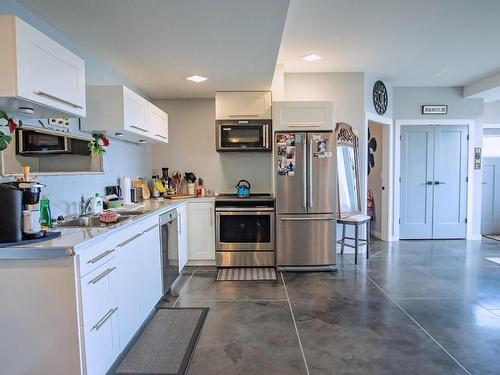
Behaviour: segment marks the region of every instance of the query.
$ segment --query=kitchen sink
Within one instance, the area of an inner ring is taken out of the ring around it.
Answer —
[[[94,227],[106,227],[113,226],[117,224],[122,223],[132,218],[134,215],[126,215],[120,214],[116,223],[109,224],[105,224],[99,221],[99,216],[83,216],[75,218],[60,222],[56,225],[59,227],[85,227],[89,228]]]

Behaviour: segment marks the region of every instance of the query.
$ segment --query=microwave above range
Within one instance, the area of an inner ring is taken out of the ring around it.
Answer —
[[[216,148],[218,152],[271,152],[272,148],[271,142],[272,132],[272,120],[260,120],[255,119],[251,120],[216,120]]]
[[[89,155],[88,140],[76,138],[68,133],[63,133],[46,129],[22,128],[18,128],[16,131],[16,155],[33,156],[38,156],[60,154],[68,154]]]

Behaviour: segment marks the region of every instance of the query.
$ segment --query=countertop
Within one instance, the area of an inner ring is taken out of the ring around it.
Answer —
[[[157,215],[179,206],[187,202],[214,202],[216,197],[204,197],[202,198],[193,198],[174,200],[165,199],[163,200],[152,199],[136,204],[134,208],[128,210],[134,209],[148,211],[141,215],[133,216],[131,219],[115,225],[106,227],[94,227],[90,228],[78,227],[56,227],[52,229],[61,232],[61,236],[54,239],[28,245],[21,245],[3,248],[0,249],[0,260],[5,259],[36,259],[59,258],[74,255],[78,248],[86,246],[99,239],[99,241],[115,231],[120,231],[152,216]]]

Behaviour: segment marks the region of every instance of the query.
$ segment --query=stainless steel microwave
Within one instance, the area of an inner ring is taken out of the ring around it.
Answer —
[[[89,155],[88,141],[72,138],[66,134],[57,134],[57,132],[43,129],[38,130],[18,128],[16,131],[16,154],[21,155],[34,156],[38,156],[56,154],[70,154]]]
[[[216,148],[218,152],[225,152],[229,151],[238,152],[254,152],[256,151],[271,152],[272,148],[271,142],[272,132],[272,120],[254,120],[216,120]]]

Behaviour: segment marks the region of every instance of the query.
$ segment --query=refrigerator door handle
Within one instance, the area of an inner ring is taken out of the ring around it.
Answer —
[[[320,217],[295,217],[281,218],[281,221],[334,221],[335,219],[335,217],[333,216],[331,217],[322,218]]]
[[[303,179],[303,208],[307,208],[307,168],[304,168]],[[302,142],[303,146],[303,161],[305,167],[307,156],[307,147],[305,136]]]
[[[313,168],[312,167],[312,139],[309,139],[309,163],[308,167],[309,183],[308,189],[309,193],[309,207],[312,208],[313,206],[313,199],[312,186],[312,182],[313,178],[312,173]]]

